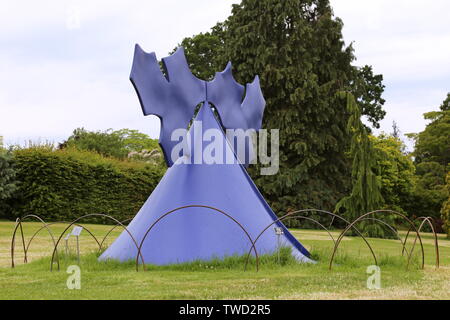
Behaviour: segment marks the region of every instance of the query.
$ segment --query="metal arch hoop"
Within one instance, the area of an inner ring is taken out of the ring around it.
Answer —
[[[100,252],[103,247],[103,244],[106,239],[110,234],[111,232],[117,228],[121,224],[117,224],[111,228],[106,234],[103,238],[101,242],[100,241],[99,250]],[[124,220],[120,222],[123,226],[126,222],[128,222],[134,218],[131,218]]]
[[[383,213],[385,214],[389,213],[394,214],[404,219],[409,222],[414,229],[420,242],[422,251],[422,269],[424,269],[424,253],[423,244],[419,233],[413,222],[409,218],[402,214],[392,210],[374,210],[376,211],[369,212],[359,217],[355,220],[342,231],[338,238],[333,251],[330,261],[329,266],[329,270],[331,270],[336,252],[342,239],[348,231],[352,227],[358,222],[371,215],[379,213]],[[408,256],[407,267],[408,269],[409,265],[413,250],[411,250]]]
[[[71,222],[61,234],[58,239],[55,245],[52,256],[50,270],[53,271],[53,265],[55,254],[56,251],[57,253],[57,247],[59,244],[62,237],[70,227],[83,218],[95,216],[105,217],[114,221],[118,224],[122,226],[132,239],[137,249],[138,247],[137,243],[135,239],[129,231],[121,222],[114,218],[108,215],[104,214],[88,214],[80,217]],[[139,256],[139,254],[141,258],[145,269],[145,264],[142,255],[141,256],[139,249],[138,251],[138,255],[137,260]],[[59,266],[59,262],[58,265],[58,270],[60,269]]]
[[[284,220],[297,219],[302,219],[310,221],[316,224],[326,231],[329,236],[333,242],[334,243],[336,241],[328,229],[322,224],[316,220],[310,217],[302,216],[296,216],[294,217],[288,217]]]
[[[30,239],[26,247],[26,252],[28,253],[31,243],[35,237],[39,232],[45,228],[47,228],[49,231],[50,233],[50,229],[48,228],[47,227],[51,225],[58,224],[68,224],[68,222],[60,221],[59,222],[55,222],[49,223],[46,224],[36,231]],[[100,244],[98,240],[95,236],[86,226],[82,224],[74,223],[73,225],[82,227],[85,231],[89,233],[89,234],[96,242],[100,249]],[[52,234],[52,239],[55,246],[55,241]],[[59,259],[57,255],[57,262],[59,266]]]
[[[262,230],[258,236],[256,237],[255,242],[256,243],[263,233],[273,225],[279,222],[281,222],[289,218],[290,216],[291,219],[295,219],[296,217],[291,217],[292,216],[292,215],[304,212],[313,212],[324,213],[329,215],[333,217],[333,221],[335,217],[336,218],[340,219],[350,225],[350,222],[348,221],[344,218],[334,213],[328,211],[317,209],[301,209],[303,210],[299,210],[291,212],[290,212],[274,221]],[[375,263],[376,265],[377,263],[377,259],[375,254],[371,246],[367,240],[359,231],[355,226],[352,226],[353,228],[363,240],[364,240],[368,247],[374,259]],[[246,265],[247,265],[249,257],[249,255],[251,251],[247,254],[247,258]]]
[[[316,220],[312,218],[303,216],[297,216],[293,217],[287,217],[283,220],[298,219],[304,219],[312,222],[317,224],[318,225],[327,232],[333,243],[335,243],[335,239],[334,238],[327,228],[322,224]],[[255,243],[264,232],[274,224],[275,223],[271,223],[268,228],[264,229],[262,233],[256,238]],[[251,252],[250,250],[247,254],[245,267],[246,269],[249,260],[249,256]]]
[[[55,242],[53,234],[49,228],[48,229],[48,224],[41,218],[38,216],[33,214],[29,214],[21,218],[17,218],[16,220],[16,224],[14,229],[11,244],[11,267],[14,268],[15,266],[14,260],[15,238],[18,227],[20,226],[20,229],[23,247],[24,253],[24,263],[28,263],[27,254],[30,243],[34,237],[34,234],[27,246],[25,246],[25,242],[23,230],[22,225],[22,221],[28,218],[34,218],[40,221],[44,226],[39,229],[39,231],[43,229],[44,228],[47,230],[51,237],[54,244],[55,244]],[[59,262],[58,260],[58,264],[59,266]]]
[[[436,261],[436,268],[439,268],[440,264],[440,257],[438,241],[438,237],[434,227],[435,223],[434,219],[431,217],[418,217],[413,220],[413,221],[422,220],[422,221],[418,229],[419,234],[420,233],[425,223],[426,222],[427,222],[429,226],[430,226],[434,236],[435,247]],[[405,245],[407,240],[412,229],[413,228],[409,228],[405,238]],[[411,250],[414,250],[415,245],[417,241],[417,235],[416,237]],[[403,255],[403,250],[402,253]]]
[[[216,212],[221,214],[227,217],[233,221],[242,229],[251,243],[251,247],[254,251],[256,259],[256,270],[259,271],[259,260],[258,253],[255,246],[255,243],[247,231],[242,225],[241,223],[231,216],[225,212],[217,208],[211,206],[201,205],[185,205],[187,206],[182,206],[171,210],[167,212],[162,215],[149,227],[144,235],[143,239],[142,239],[138,248],[138,252],[136,258],[136,269],[138,272],[139,265],[138,256],[140,255],[142,256],[141,250],[145,240],[147,236],[154,226],[166,217],[171,214],[180,210],[188,208],[204,208],[209,209],[214,211],[211,212]]]
[[[25,243],[22,225],[21,223],[21,219],[17,217],[16,221],[11,242],[11,267],[13,268],[15,267],[14,258],[15,238],[17,230],[19,227],[20,226],[21,235],[23,248],[24,252],[24,263],[27,263],[27,257]]]
[[[375,221],[384,225],[387,227],[395,234],[402,245],[402,255],[405,250],[409,255],[409,253],[406,247],[406,240],[405,238],[405,243],[400,236],[400,235],[396,229],[391,226],[391,225],[380,219],[369,217],[367,218],[361,219],[360,221],[370,220]]]
[[[83,227],[94,239],[97,243],[99,247],[99,252],[103,248],[103,244],[106,239],[110,234],[111,232],[121,225],[119,224],[114,225],[106,234],[100,243],[98,240],[92,232],[83,224],[79,224],[75,223],[74,225]],[[55,222],[47,223],[47,224],[36,231],[31,238],[28,243],[26,251],[28,252],[29,247],[31,243],[31,242],[38,233],[47,226],[53,225],[56,224],[67,224],[68,222],[61,221],[59,222]],[[133,219],[134,218],[130,218],[119,222],[124,225],[127,222]],[[53,241],[55,245],[55,241],[53,240]]]

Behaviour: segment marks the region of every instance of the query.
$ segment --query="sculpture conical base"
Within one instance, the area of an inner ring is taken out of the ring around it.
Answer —
[[[166,173],[138,213],[127,228],[139,244],[150,226],[165,213],[178,207],[190,205],[202,205],[215,207],[229,214],[243,226],[254,240],[264,228],[274,221],[276,217],[241,164],[180,164],[184,160],[180,158]],[[219,213],[207,208],[186,208],[165,216],[151,231],[142,245],[142,253],[145,263],[159,265],[188,262],[196,260],[208,260],[212,258],[247,254],[252,245],[244,232],[234,221]],[[289,232],[281,223],[271,226],[255,244],[259,254],[275,253],[280,245],[291,247],[293,256],[302,261],[310,261],[306,256],[308,252]],[[114,259],[122,261],[136,259],[137,248],[125,230],[101,256],[99,260]],[[209,107],[203,106],[196,117],[196,121],[202,121],[203,130],[212,128],[222,130]],[[284,228],[284,233],[279,242],[274,230],[275,226]],[[225,137],[222,135],[224,150],[231,151]]]

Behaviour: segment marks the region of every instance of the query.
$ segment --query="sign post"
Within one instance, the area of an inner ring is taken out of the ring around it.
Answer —
[[[75,226],[72,230],[72,232],[68,234],[65,238],[66,248],[66,254],[67,256],[69,252],[68,241],[71,235],[76,237],[77,253],[77,259],[79,264],[80,262],[80,254],[79,241],[79,237],[83,229],[83,227],[79,226]]]
[[[281,240],[281,236],[284,235],[284,232],[282,228],[280,227],[275,227],[274,229],[275,233],[277,236],[277,247],[278,263],[280,263],[280,254]]]

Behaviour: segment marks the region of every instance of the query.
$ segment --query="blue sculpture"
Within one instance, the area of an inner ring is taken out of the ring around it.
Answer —
[[[141,253],[146,263],[157,264],[181,263],[199,259],[206,260],[216,257],[247,254],[252,245],[235,220],[245,229],[253,240],[269,225],[274,222],[277,218],[258,190],[244,168],[248,159],[243,164],[237,158],[223,130],[228,129],[260,129],[265,103],[257,78],[245,87],[245,96],[243,100],[244,87],[236,82],[232,76],[230,63],[209,82],[197,78],[190,72],[182,47],[162,61],[166,76],[162,72],[154,53],[146,53],[136,44],[133,64],[130,78],[135,88],[145,115],[157,115],[161,120],[160,142],[168,168],[166,173],[143,206],[127,228],[137,241],[135,243],[127,232],[123,232],[99,259],[117,259],[123,261],[137,258],[136,243],[141,244]],[[224,154],[232,154],[235,160],[233,164],[196,164],[190,160],[197,151],[203,152],[206,147],[201,139],[195,138],[194,130],[200,130],[201,136],[210,128],[222,133],[216,139]],[[173,149],[179,141],[173,141],[171,135],[175,130],[187,128],[195,113],[195,108],[200,104],[200,109],[193,122],[201,123],[200,129],[193,126],[189,129],[189,148],[187,153],[173,155]],[[298,260],[308,261],[309,253],[292,235],[280,221],[273,225],[283,230],[282,245],[292,248],[292,253]],[[256,246],[259,254],[274,253],[279,247],[281,238],[269,229],[259,239]],[[189,207],[163,217],[164,213],[179,207],[199,204],[217,208],[230,215],[232,219],[224,215],[216,214],[206,207]],[[211,104],[218,113],[218,118],[214,115]],[[148,235],[148,228],[158,222]]]

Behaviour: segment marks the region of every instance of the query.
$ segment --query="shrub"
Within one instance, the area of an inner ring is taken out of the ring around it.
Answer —
[[[19,149],[14,152],[18,180],[21,182],[15,196],[10,200],[12,209],[9,217],[16,217],[28,214],[35,214],[47,221],[71,221],[82,215],[97,213],[109,214],[119,220],[123,220],[134,216],[156,186],[165,171],[162,167],[138,162],[125,161],[104,157],[96,153],[69,148],[55,151],[47,147],[33,147],[26,149]],[[94,222],[112,222],[101,218],[88,220]]]

